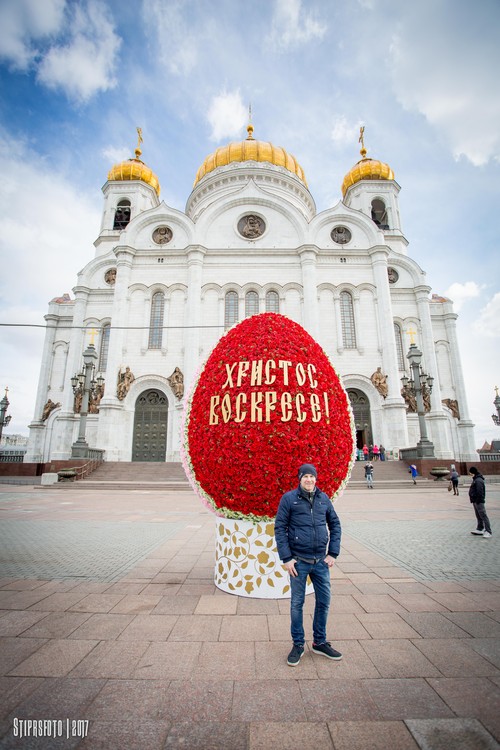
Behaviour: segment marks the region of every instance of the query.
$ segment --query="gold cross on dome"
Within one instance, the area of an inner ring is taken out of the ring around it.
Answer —
[[[361,145],[363,149],[365,148],[364,143],[364,136],[365,126],[361,126],[360,129],[360,133],[358,141]]]
[[[94,328],[93,328],[88,332],[90,336],[90,340],[89,345],[95,346],[94,345],[94,341],[95,337],[98,333],[98,331]]]
[[[417,332],[414,329],[410,328],[405,332],[410,336],[410,344],[415,344],[415,337]]]

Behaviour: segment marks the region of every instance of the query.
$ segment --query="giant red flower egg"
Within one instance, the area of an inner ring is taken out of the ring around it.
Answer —
[[[205,503],[219,515],[233,518],[274,519],[281,495],[298,484],[297,470],[302,463],[313,463],[318,471],[317,485],[333,499],[345,485],[354,461],[354,425],[348,397],[332,364],[319,344],[298,324],[283,315],[266,313],[247,318],[226,333],[209,356],[188,398],[184,418],[183,461],[189,479]]]

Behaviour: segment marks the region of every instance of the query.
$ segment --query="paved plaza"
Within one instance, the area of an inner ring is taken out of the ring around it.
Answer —
[[[471,536],[475,518],[464,487],[456,498],[441,484],[430,490],[409,483],[406,489],[347,490],[335,505],[343,525],[342,552],[333,571],[333,594],[328,637],[344,656],[338,663],[312,653],[310,640],[298,668],[287,667],[286,657],[290,647],[288,601],[245,598],[224,593],[213,585],[215,519],[191,493],[158,492],[153,490],[105,491],[82,490],[76,483],[62,489],[0,485],[0,707],[0,748],[156,750],[171,748],[201,750],[494,750],[500,741],[500,484],[487,484],[487,508],[493,527],[492,539]],[[311,634],[313,596],[306,603],[306,633]]]

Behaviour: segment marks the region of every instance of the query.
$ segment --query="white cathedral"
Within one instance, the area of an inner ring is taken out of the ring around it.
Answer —
[[[451,301],[432,293],[423,271],[408,253],[408,242],[403,234],[398,202],[399,186],[389,165],[367,157],[361,132],[361,158],[343,179],[341,201],[318,214],[301,165],[284,149],[254,138],[251,124],[246,139],[216,149],[200,166],[184,212],[171,208],[160,200],[160,184],[154,172],[141,160],[140,135],[135,157],[113,166],[103,187],[104,207],[94,255],[78,275],[73,299],[67,294],[50,301],[39,384],[26,461],[69,459],[79,432],[82,390],[83,353],[91,343],[96,359],[85,434],[89,447],[103,449],[107,461],[179,461],[181,416],[190,383],[224,332],[243,318],[264,311],[280,312],[302,325],[324,348],[342,379],[353,406],[358,447],[375,442],[397,457],[400,449],[416,445],[421,433],[415,400],[402,387],[401,379],[410,374],[406,354],[411,341],[422,351],[422,369],[435,380],[425,399],[425,424],[437,458],[467,460],[476,457],[456,333],[456,318]]]

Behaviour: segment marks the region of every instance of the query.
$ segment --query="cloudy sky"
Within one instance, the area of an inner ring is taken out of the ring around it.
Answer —
[[[400,209],[411,256],[421,265],[434,292],[453,298],[459,317],[458,327],[471,415],[476,425],[476,445],[500,435],[492,421],[494,386],[500,384],[500,44],[500,2],[494,0],[291,0],[85,0],[0,0],[0,137],[2,222],[0,232],[0,324],[0,370],[0,387],[9,386],[11,422],[8,432],[26,433],[33,414],[43,335],[44,316],[49,300],[73,289],[77,273],[93,256],[93,243],[99,231],[102,202],[101,188],[113,163],[133,155],[137,126],[143,127],[143,159],[160,177],[163,201],[183,210],[197,170],[207,154],[228,140],[244,138],[250,101],[256,138],[285,146],[302,164],[319,211],[338,203],[343,176],[359,158],[358,131],[362,123],[369,155],[390,163],[401,186]]]

